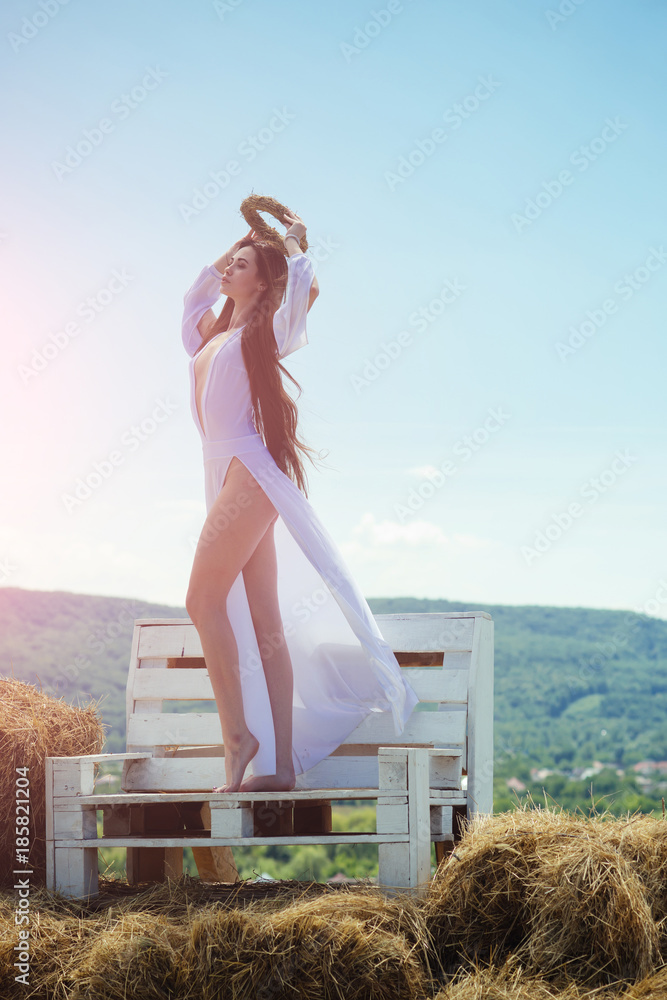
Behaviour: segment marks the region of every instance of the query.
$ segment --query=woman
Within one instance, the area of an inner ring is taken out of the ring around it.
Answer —
[[[296,437],[297,408],[283,386],[282,373],[298,386],[279,361],[307,343],[306,315],[319,291],[310,260],[299,248],[306,224],[292,212],[284,217],[286,257],[279,249],[256,239],[253,231],[200,273],[185,297],[182,340],[190,357],[191,410],[203,443],[207,516],[196,550],[185,607],[198,632],[220,717],[225,753],[225,783],[212,791],[288,790],[294,788],[297,775],[318,763],[344,741],[371,711],[391,712],[399,734],[417,700],[334,544],[306,498],[303,459],[311,450]],[[228,298],[218,318],[210,308],[222,293]],[[249,764],[253,775],[243,779]]]

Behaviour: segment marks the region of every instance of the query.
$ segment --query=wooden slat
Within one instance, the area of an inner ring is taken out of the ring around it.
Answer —
[[[450,669],[455,670],[465,670],[469,672],[471,660],[471,651],[457,651],[447,650],[444,652],[443,665],[443,669],[446,670]]]
[[[224,766],[213,758],[157,758],[131,765],[121,782],[122,789],[129,792],[137,791],[190,792],[201,791],[210,795],[212,788],[224,779]],[[297,787],[342,788],[377,788],[378,774],[377,758],[371,757],[347,758],[328,758],[297,777]]]
[[[194,657],[203,657],[200,638],[193,624],[188,620],[184,620],[182,624],[176,625],[144,625],[140,630],[138,649],[138,659],[153,658]]]
[[[381,744],[424,743],[436,746],[462,745],[465,739],[466,713],[462,711],[413,712],[399,739],[395,733],[392,717],[389,713],[371,713],[342,743],[366,743]],[[127,745],[182,746],[222,743],[221,723],[217,712],[193,713],[158,713],[145,715],[137,713],[131,717],[127,735]]]
[[[443,665],[443,656],[446,651],[406,651],[394,650],[394,654],[401,667],[426,667],[431,666],[435,667]],[[203,657],[168,657],[166,661],[168,669],[182,668],[193,669],[205,669],[206,665]],[[455,653],[450,655],[461,655],[465,658],[466,650],[459,654]]]
[[[49,760],[56,762],[67,761],[69,764],[75,761],[102,762],[100,763],[145,758],[152,756],[151,752],[127,753],[120,752],[116,753],[109,753],[82,755],[71,755],[62,757],[54,756],[49,756]]]
[[[134,702],[156,699],[186,701],[214,700],[214,694],[209,674],[206,670],[199,671],[188,667],[182,668],[174,667],[167,672],[151,667],[144,667],[136,671],[133,689]],[[468,699],[468,669],[451,669],[447,667],[403,667],[402,672],[421,700],[425,702],[466,703]],[[135,713],[144,714],[139,703],[135,708]],[[464,653],[457,656],[470,656]]]
[[[131,765],[120,786],[127,792],[201,792],[210,798],[212,788],[224,778],[224,766],[213,758],[157,758]],[[325,789],[378,788],[378,759],[374,756],[362,757],[328,758],[297,776],[297,788]]]
[[[435,613],[401,615],[376,615],[375,619],[385,640],[396,650],[406,651],[471,650],[475,619],[492,617],[486,612]],[[138,658],[155,657],[163,658],[182,657],[199,657],[203,655],[198,633],[189,619],[160,621],[147,619],[145,625],[139,620],[134,624],[141,624],[138,647]]]
[[[376,621],[384,638],[394,650],[408,651],[447,650],[455,651],[462,650],[471,650],[475,620],[475,616],[462,613],[443,618],[440,614],[425,614],[411,615],[376,615]]]
[[[469,677],[467,669],[460,670],[445,669],[441,668],[437,669],[425,668],[402,668],[402,674],[413,688],[421,702],[433,702],[445,704],[466,704],[468,700],[468,689]]]
[[[223,837],[194,836],[185,834],[182,838],[167,836],[158,838],[144,837],[139,838],[123,837],[102,837],[85,842],[87,848],[126,847],[137,847],[139,841],[141,847],[155,847],[160,848],[198,846],[214,847],[219,846],[252,846],[275,845],[277,841],[282,844],[334,844],[339,843],[362,844],[374,844],[407,842],[409,835],[399,834],[384,834],[345,832],[333,832],[314,835],[287,835],[283,837],[241,837],[237,838]],[[82,841],[58,841],[57,849],[80,848]]]
[[[395,796],[399,797],[407,795],[407,789],[351,788],[298,788],[285,792],[228,793],[178,792],[131,792],[107,794],[103,793],[70,797],[57,796],[54,800],[54,810],[71,808],[74,801],[78,806],[93,805],[98,809],[115,805],[125,806],[150,803],[186,802],[203,803],[216,800],[218,796],[242,797],[242,801],[301,801],[305,802],[324,799],[335,801],[354,800],[373,800],[380,796]],[[429,801],[434,806],[466,803],[466,794],[458,790],[431,790]]]
[[[236,792],[222,793],[202,792],[144,792],[98,793],[73,797],[67,796],[59,796],[54,799],[55,808],[71,808],[74,801],[77,805],[120,806],[152,803],[241,801],[245,802],[268,801],[311,801],[320,798],[340,800],[351,799],[375,799],[379,795],[405,795],[407,791],[399,789],[398,791],[364,787],[348,787],[346,788],[319,788],[317,796],[312,789],[293,789],[288,791]],[[433,791],[436,801],[440,802],[441,797],[451,795],[448,791]]]

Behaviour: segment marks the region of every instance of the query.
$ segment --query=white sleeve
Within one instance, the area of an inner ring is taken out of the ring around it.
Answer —
[[[287,284],[283,301],[275,313],[273,319],[273,328],[278,350],[278,357],[282,358],[307,344],[306,318],[311,285],[315,276],[311,259],[302,253],[293,255],[287,258],[288,276]]]
[[[184,346],[189,356],[193,357],[203,338],[197,325],[206,312],[219,298],[221,294],[220,287],[221,275],[214,266],[210,265],[203,268],[184,297],[184,308],[182,324],[182,338]]]

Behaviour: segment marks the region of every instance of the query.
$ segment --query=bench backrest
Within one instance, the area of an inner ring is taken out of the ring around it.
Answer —
[[[375,615],[376,622],[420,700],[400,737],[395,735],[391,713],[371,713],[334,753],[297,778],[297,788],[375,788],[378,782],[378,746],[404,745],[461,748],[467,783],[468,812],[492,812],[493,744],[493,621],[487,611]],[[127,689],[127,751],[153,751],[153,759],[125,763],[121,786],[126,791],[207,791],[224,780],[222,733],[212,687],[204,661],[199,636],[191,620],[187,619],[140,619],[135,621]],[[201,711],[190,712],[174,702],[209,702]]]

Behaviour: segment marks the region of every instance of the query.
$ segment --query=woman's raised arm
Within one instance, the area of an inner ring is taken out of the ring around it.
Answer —
[[[306,227],[301,218],[293,212],[287,212],[282,222],[286,227],[286,232],[283,238],[288,256],[291,257],[302,252],[299,245],[301,239],[306,233]],[[310,309],[315,299],[319,293],[319,285],[316,277],[313,277],[310,287],[309,298],[307,307],[307,311]],[[288,235],[296,237],[290,240],[287,239]]]
[[[231,259],[237,251],[241,242],[252,237],[255,231],[251,229],[246,236],[241,239],[236,241],[229,250],[216,260],[213,265],[221,275],[231,262]]]

